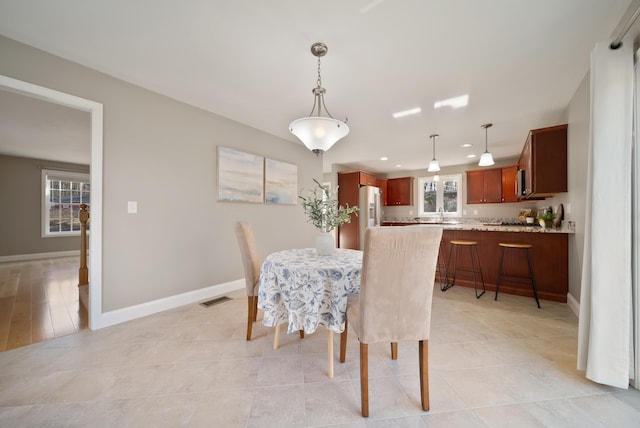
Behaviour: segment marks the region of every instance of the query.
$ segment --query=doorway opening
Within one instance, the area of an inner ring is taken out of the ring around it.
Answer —
[[[103,104],[51,89],[8,77],[0,74],[0,90],[4,90],[90,113],[90,172],[92,192],[91,231],[91,238],[89,244],[89,266],[88,319],[89,328],[93,330],[102,327],[102,194],[103,184],[102,179],[103,173],[102,169],[103,145]]]

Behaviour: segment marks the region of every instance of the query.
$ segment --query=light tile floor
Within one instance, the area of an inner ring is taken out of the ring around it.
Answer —
[[[429,346],[431,411],[420,411],[417,344],[400,342],[398,361],[390,360],[388,344],[370,345],[370,418],[360,416],[358,343],[356,337],[350,336],[346,364],[337,362],[339,338],[335,335],[335,378],[327,378],[325,330],[319,331],[300,340],[297,334],[282,335],[280,349],[272,350],[273,330],[256,323],[253,341],[245,342],[246,296],[241,292],[232,293],[233,300],[207,308],[195,304],[96,331],[85,330],[76,334],[0,353],[0,426],[23,427],[318,427],[325,426],[348,427],[640,427],[640,391],[615,389],[590,382],[576,369],[577,319],[565,304],[543,301],[539,311],[531,298],[502,295],[497,303],[489,293],[476,301],[472,289],[455,287],[446,292],[434,291],[432,334]]]

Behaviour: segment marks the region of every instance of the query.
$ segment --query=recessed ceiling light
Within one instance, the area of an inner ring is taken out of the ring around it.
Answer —
[[[474,154],[471,154],[467,155],[467,158],[474,158],[477,156]]]
[[[399,118],[420,113],[421,112],[421,108],[420,107],[416,107],[414,108],[398,112],[392,114],[393,118]]]
[[[388,157],[384,156],[379,159],[382,161],[387,161],[388,159]]]
[[[403,166],[400,164],[396,164],[395,167],[399,167],[398,168]]]
[[[469,143],[464,143],[466,144],[462,144],[461,147],[465,148],[472,147],[473,145]]]
[[[469,95],[465,93],[465,95],[455,97],[435,102],[433,107],[436,109],[448,106],[454,108],[459,108],[468,105]]]

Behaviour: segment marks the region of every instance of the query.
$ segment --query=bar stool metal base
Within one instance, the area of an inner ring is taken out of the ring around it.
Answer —
[[[486,291],[484,280],[480,264],[479,256],[477,248],[478,243],[477,241],[457,240],[451,240],[450,245],[449,258],[448,256],[446,275],[447,273],[446,283],[440,288],[443,292],[454,286],[456,278],[457,272],[470,272],[473,278],[475,295],[478,300]],[[463,269],[457,267],[457,262],[459,249],[461,246],[465,246],[469,248],[469,252],[471,261],[471,269]],[[453,272],[452,282],[448,283],[449,264],[451,263],[452,257],[454,261],[452,273]],[[478,293],[476,274],[479,274],[482,284],[482,292]],[[477,271],[474,262],[474,253],[472,249],[475,249],[475,261],[477,264]],[[453,251],[453,247],[457,247],[454,255]]]
[[[436,274],[437,282],[439,282],[441,291],[445,291],[448,287],[448,274],[447,270],[448,266],[445,249],[441,240],[439,248],[439,253],[437,261],[436,270]]]
[[[501,248],[501,255],[495,296],[494,300],[497,301],[500,284],[503,277],[511,277],[513,282],[527,283],[530,282],[537,305],[538,308],[541,308],[537,292],[533,270],[529,252],[529,249],[534,247],[530,244],[502,242],[498,244]],[[508,274],[503,272],[503,263],[505,250],[506,248],[517,249],[523,249],[525,250],[529,271],[529,275]]]

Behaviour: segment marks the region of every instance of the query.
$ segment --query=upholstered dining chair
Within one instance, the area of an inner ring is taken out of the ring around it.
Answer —
[[[369,417],[368,374],[368,344],[384,342],[391,344],[392,359],[397,358],[397,344],[402,341],[417,340],[419,345],[419,358],[421,401],[423,410],[429,410],[428,363],[428,341],[430,333],[431,308],[436,266],[442,232],[442,227],[424,226],[409,226],[405,227],[383,227],[369,228],[365,230],[363,262],[359,295],[349,295],[346,312],[347,318],[344,331],[341,335],[340,361],[344,362],[346,356],[347,324],[357,336],[360,344],[361,410],[364,417]]]
[[[260,276],[261,262],[252,228],[248,222],[240,221],[235,224],[235,231],[239,246],[245,275],[246,290],[248,298],[248,307],[247,330],[246,341],[251,340],[252,330],[253,323],[257,320],[257,313],[258,293],[260,282]]]
[[[260,274],[262,261],[259,255],[255,238],[252,228],[248,222],[240,221],[235,224],[235,231],[240,249],[245,275],[245,281],[248,300],[248,307],[247,330],[246,340],[251,341],[253,323],[257,320],[258,305],[258,295],[260,283]],[[276,327],[273,347],[277,350],[279,338],[279,325]],[[304,331],[300,330],[300,338],[304,338]]]

